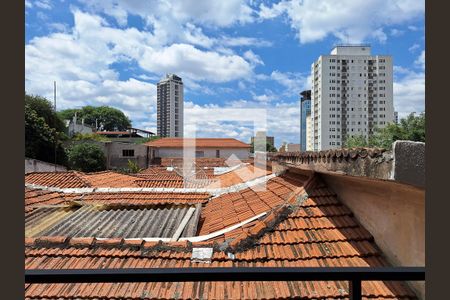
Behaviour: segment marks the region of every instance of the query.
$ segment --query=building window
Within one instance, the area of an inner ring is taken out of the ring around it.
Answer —
[[[122,152],[122,156],[125,157],[134,157],[134,149],[123,149]]]
[[[201,157],[199,158],[204,157],[204,151],[196,151],[196,157]]]
[[[216,158],[220,158],[220,150],[216,150]]]

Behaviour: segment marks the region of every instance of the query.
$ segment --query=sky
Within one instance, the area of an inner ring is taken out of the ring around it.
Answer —
[[[275,137],[276,146],[280,146],[282,142],[300,143],[300,117],[299,92],[310,88],[310,66],[319,56],[328,54],[336,44],[358,43],[371,44],[373,54],[392,54],[394,65],[394,106],[400,117],[425,111],[425,55],[424,0],[283,0],[279,1],[237,0],[218,1],[204,0],[98,0],[25,0],[25,89],[27,93],[53,99],[53,82],[57,81],[57,109],[76,108],[88,105],[107,105],[120,109],[132,120],[132,126],[156,132],[156,83],[168,73],[176,73],[184,81],[185,133],[199,137],[233,137],[248,143],[257,128],[254,122],[256,112],[265,110],[267,135]]]

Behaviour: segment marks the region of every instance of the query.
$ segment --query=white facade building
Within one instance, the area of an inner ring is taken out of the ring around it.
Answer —
[[[160,81],[157,85],[157,135],[161,137],[183,137],[183,106],[184,98],[183,83],[181,78],[174,74],[167,74],[165,78]]]
[[[311,66],[312,77],[311,106],[311,113],[313,132],[312,142],[314,151],[324,150],[343,147],[346,136],[364,135],[366,138],[377,127],[381,128],[394,121],[393,90],[393,70],[392,57],[388,55],[371,55],[371,46],[361,45],[349,45],[347,46],[338,46],[333,49],[330,55],[322,55]]]
[[[308,114],[306,118],[306,151],[314,151],[314,133],[312,121],[311,114]]]

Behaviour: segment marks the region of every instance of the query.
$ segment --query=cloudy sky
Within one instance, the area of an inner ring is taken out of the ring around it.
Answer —
[[[248,142],[253,132],[252,109],[267,109],[268,135],[275,135],[277,145],[284,141],[298,144],[300,127],[299,92],[309,87],[310,64],[322,54],[328,54],[334,45],[341,43],[370,43],[374,54],[391,54],[394,61],[394,105],[401,117],[411,112],[424,112],[425,65],[424,0],[283,0],[279,1],[223,0],[148,0],[26,0],[25,83],[27,92],[53,99],[53,80],[58,82],[58,110],[89,105],[109,105],[123,110],[133,122],[133,126],[156,131],[156,83],[167,73],[175,73],[183,78],[185,85],[185,116],[187,128],[195,122],[198,136],[217,137],[234,137]]]

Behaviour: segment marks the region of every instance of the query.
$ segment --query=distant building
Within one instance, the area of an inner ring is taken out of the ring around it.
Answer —
[[[388,55],[372,55],[370,45],[345,45],[335,47],[329,55],[321,55],[311,66],[312,81],[311,102],[311,112],[314,135],[314,151],[341,148],[347,136],[362,135],[367,138],[373,131],[375,127],[382,128],[394,120],[393,93],[393,72],[392,57]]]
[[[314,151],[314,133],[312,119],[311,114],[308,114],[306,117],[306,146],[305,150],[308,151]]]
[[[284,142],[282,146],[279,148],[279,152],[300,152],[301,150],[300,144],[288,143]]]
[[[145,138],[151,137],[155,135],[155,133],[153,132],[141,129],[129,127],[126,131],[99,131],[95,132],[95,134],[100,135],[106,137],[112,141],[116,141],[132,143],[142,139]]]
[[[200,158],[204,157],[209,158],[228,158],[233,155],[240,159],[249,159],[251,145],[232,138],[195,138],[195,157]],[[190,138],[163,138],[146,143],[145,145],[149,147],[151,150],[152,157],[157,158],[161,158],[170,157],[179,158],[184,156],[184,144],[188,145],[194,142],[194,139]]]
[[[286,146],[286,152],[299,152],[301,151],[300,144],[290,143],[289,142]]]
[[[311,112],[311,90],[306,90],[300,93],[301,97],[300,102],[301,115],[300,120],[300,139],[301,151],[306,151],[307,145],[307,117],[310,116]]]
[[[394,111],[394,120],[395,124],[398,124],[399,123],[398,112],[396,111]]]
[[[183,106],[184,98],[183,83],[181,78],[174,74],[167,74],[165,78],[160,81],[157,85],[157,134],[161,137],[183,137]]]
[[[267,136],[267,133],[264,131],[257,131],[254,137],[251,137],[251,143],[255,144],[254,143],[255,137],[258,139],[266,139],[266,143],[272,145],[270,146],[275,147],[274,138],[273,136]]]
[[[69,137],[73,137],[76,134],[90,134],[94,132],[95,131],[95,127],[85,124],[83,119],[82,118],[80,122],[77,118],[77,114],[75,112],[75,114],[72,119],[73,120],[66,120],[67,132]]]
[[[67,148],[73,145],[84,143],[94,144],[100,147],[104,154],[106,159],[106,169],[123,169],[128,167],[128,160],[136,163],[139,168],[147,168],[152,160],[151,154],[149,147],[144,144],[137,144],[119,140],[106,141],[84,140],[79,141],[68,141],[64,144]]]

